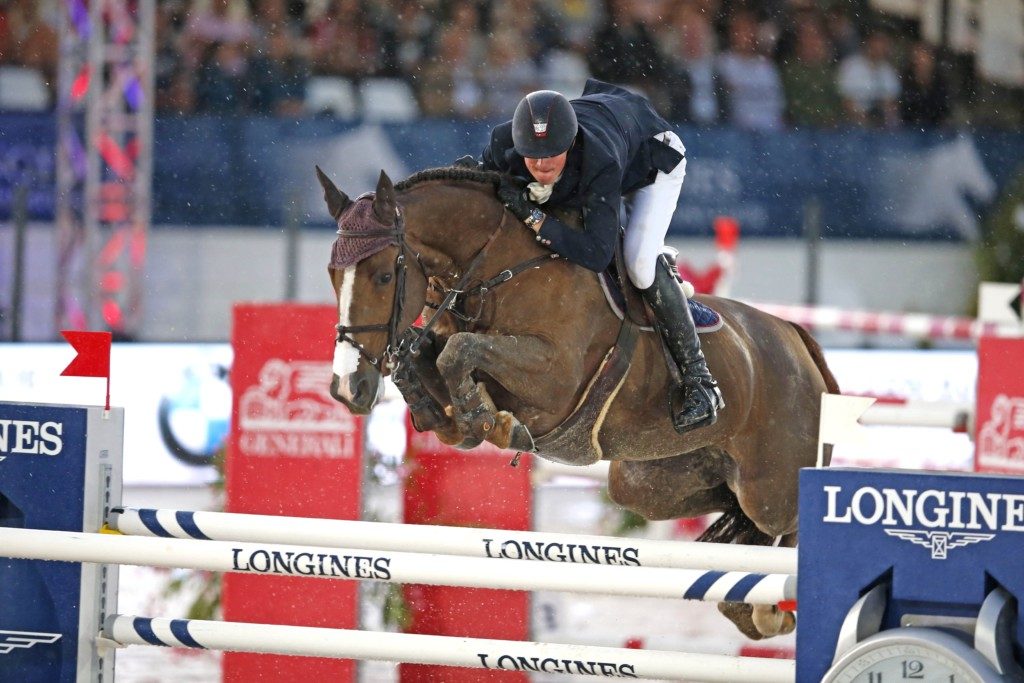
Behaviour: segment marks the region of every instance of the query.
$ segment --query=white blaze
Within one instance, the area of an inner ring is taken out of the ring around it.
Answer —
[[[339,325],[346,326],[351,325],[351,310],[353,290],[356,274],[356,266],[354,265],[343,270],[341,285],[339,289]],[[333,373],[339,377],[343,377],[356,371],[359,359],[359,352],[351,343],[343,341],[337,341],[333,361]]]

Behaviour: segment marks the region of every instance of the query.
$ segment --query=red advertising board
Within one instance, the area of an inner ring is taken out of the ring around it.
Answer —
[[[226,465],[226,505],[228,512],[358,520],[360,513],[362,423],[329,395],[334,326],[338,317],[334,307],[285,304],[239,304],[234,307],[232,337],[234,353],[231,381],[233,395],[232,428]],[[233,573],[224,576],[223,604],[224,620],[351,629],[357,626],[357,582]],[[354,681],[355,662],[345,660],[227,652],[222,663],[225,682]]]
[[[975,470],[985,472],[1024,475],[1024,339],[986,337],[981,339],[978,348],[978,379],[976,417],[976,447]]]
[[[532,494],[530,455],[523,455],[517,468],[508,465],[513,454],[484,445],[471,451],[462,451],[443,445],[430,433],[419,433],[408,425],[409,443],[406,456],[409,473],[404,483],[405,523],[480,527],[513,530],[529,530],[531,526]],[[410,633],[511,640],[528,640],[530,619],[529,592],[438,586],[413,585],[405,587],[404,593],[412,620],[405,631]],[[408,664],[402,664],[400,670],[401,683],[464,683],[499,681],[529,681],[525,673],[509,671],[491,671]]]

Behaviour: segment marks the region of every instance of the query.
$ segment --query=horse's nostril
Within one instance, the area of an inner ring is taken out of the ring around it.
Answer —
[[[330,393],[333,398],[338,401],[342,401],[344,400],[341,394],[340,389],[340,380],[339,376],[335,374],[332,379],[330,386]]]
[[[363,403],[369,390],[369,381],[363,377],[357,380],[354,385],[352,394],[353,398],[353,402],[359,404]]]

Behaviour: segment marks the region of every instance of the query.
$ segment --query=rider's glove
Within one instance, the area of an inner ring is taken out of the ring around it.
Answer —
[[[471,155],[465,155],[453,161],[452,166],[461,168],[465,168],[475,170],[479,170],[482,165]]]
[[[528,199],[526,190],[515,180],[504,175],[497,191],[499,199],[511,213],[530,227],[536,222],[536,217],[540,210]]]

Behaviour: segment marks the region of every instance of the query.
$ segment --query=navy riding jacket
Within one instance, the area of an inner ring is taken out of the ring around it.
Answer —
[[[583,211],[583,229],[577,231],[548,213],[537,239],[563,257],[590,270],[601,272],[610,265],[618,237],[620,209],[623,196],[652,183],[658,171],[669,173],[684,157],[676,150],[652,137],[672,129],[644,98],[619,87],[594,79],[588,79],[582,97],[569,101],[578,119],[579,132],[568,153],[565,168],[545,207],[566,207]],[[530,182],[534,180],[513,145],[511,120],[492,129],[490,145],[483,150],[483,168],[509,174]]]

